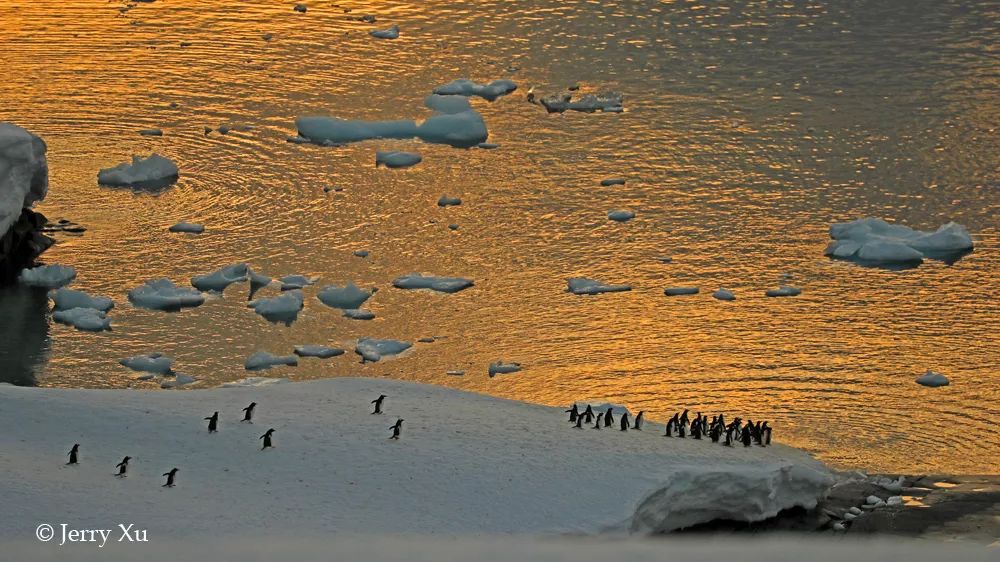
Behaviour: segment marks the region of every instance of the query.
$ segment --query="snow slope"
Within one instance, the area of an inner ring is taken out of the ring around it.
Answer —
[[[224,388],[187,392],[23,388],[0,384],[0,470],[5,476],[0,485],[0,539],[30,537],[39,522],[67,522],[96,529],[118,521],[135,522],[160,538],[325,533],[430,533],[443,535],[620,531],[671,528],[676,522],[693,523],[723,511],[730,518],[761,519],[793,505],[813,506],[833,481],[825,467],[802,451],[782,446],[728,448],[705,441],[662,437],[663,427],[649,422],[643,431],[572,429],[561,409],[515,402],[433,386],[384,379],[340,378],[310,382]],[[112,477],[113,467],[125,454],[134,457],[126,479]],[[242,408],[253,401],[258,403],[253,425],[239,423]],[[259,436],[273,426],[275,448],[261,452]],[[208,434],[203,418],[220,411],[219,433]],[[80,466],[64,466],[72,444],[80,443]],[[383,416],[371,415],[371,399],[386,393]],[[161,474],[179,467],[175,488],[163,488]],[[400,441],[387,440],[397,416],[405,419]],[[676,502],[663,504],[664,491]]]

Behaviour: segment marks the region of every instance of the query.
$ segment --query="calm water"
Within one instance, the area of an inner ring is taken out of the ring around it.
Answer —
[[[88,226],[83,237],[63,237],[44,259],[78,268],[77,288],[115,297],[114,332],[95,335],[45,321],[45,295],[19,289],[0,289],[0,363],[6,379],[43,386],[142,387],[116,360],[129,355],[161,350],[207,386],[244,377],[243,360],[257,349],[287,354],[296,343],[343,344],[362,336],[437,340],[395,360],[363,365],[352,354],[265,373],[295,379],[349,375],[413,379],[550,404],[590,398],[621,402],[658,420],[681,407],[770,419],[782,440],[809,449],[835,466],[907,471],[996,472],[999,465],[1000,263],[997,217],[1000,211],[1000,8],[995,1],[793,2],[516,1],[310,2],[308,14],[294,13],[291,2],[163,0],[121,12],[124,2],[0,0],[0,118],[27,127],[48,141],[52,188],[40,211]],[[170,314],[131,308],[124,293],[147,279],[168,276],[178,282],[241,260],[272,276],[296,273],[384,288],[370,302],[375,321],[351,321],[319,303],[308,288],[306,308],[292,327],[270,324],[245,307],[245,284],[196,309]],[[423,98],[433,87],[462,76],[484,81],[510,76],[522,88],[493,103],[474,100],[500,150],[462,150],[407,141],[369,142],[335,148],[286,144],[295,116],[316,113],[367,119],[421,118]],[[934,261],[900,273],[830,261],[823,256],[829,222],[875,215],[927,230],[953,219],[972,231],[977,249],[953,266]],[[96,170],[154,150],[179,162],[182,179],[158,196],[97,187]],[[527,88],[555,93],[577,82],[584,91],[624,91],[626,113],[550,115],[523,100]],[[475,288],[447,296],[391,289],[388,281],[410,271],[475,278]],[[570,275],[635,285],[632,292],[587,298],[563,292]],[[425,156],[422,165],[401,172],[373,168],[375,149],[415,149]],[[762,297],[786,272],[805,292],[792,300]],[[953,386],[927,390],[912,381],[928,367],[947,374]],[[210,230],[198,237],[169,235],[165,228],[180,220],[204,222]],[[523,373],[489,379],[486,365],[500,358],[525,364]],[[672,284],[702,286],[699,296],[668,298],[661,291]],[[366,31],[398,23],[398,41],[375,40]],[[252,125],[252,130],[204,136],[203,126]],[[616,208],[634,209],[638,218],[622,225],[605,219]],[[709,297],[721,285],[740,297],[727,304]],[[627,186],[599,187],[600,178],[627,176]],[[438,208],[442,194],[462,197],[461,207]],[[140,137],[138,129],[162,127],[163,138]],[[375,26],[351,19],[376,14]]]

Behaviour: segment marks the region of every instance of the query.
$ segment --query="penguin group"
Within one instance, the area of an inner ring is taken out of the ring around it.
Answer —
[[[737,441],[747,448],[755,444],[764,447],[771,444],[772,430],[767,421],[754,422],[748,419],[744,424],[742,418],[737,417],[727,424],[723,413],[716,415],[711,418],[699,412],[692,417],[689,410],[685,409],[682,413],[675,413],[666,423],[664,436],[685,438],[689,435],[696,440],[710,439],[712,443],[721,443],[732,448]],[[608,407],[605,411],[596,413],[590,404],[581,412],[578,404],[574,404],[564,412],[569,414],[569,421],[575,429],[583,429],[584,425],[593,423],[593,429],[612,427],[614,422],[613,407]],[[629,412],[621,413],[619,420],[620,431],[642,430],[645,412],[641,411],[636,414],[633,421],[629,422]]]

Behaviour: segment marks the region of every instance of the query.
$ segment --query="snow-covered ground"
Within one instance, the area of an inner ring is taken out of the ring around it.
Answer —
[[[5,475],[0,486],[0,538],[30,538],[38,524],[64,522],[81,527],[102,528],[124,521],[148,529],[156,538],[303,535],[325,533],[484,535],[515,533],[545,534],[614,531],[640,533],[718,518],[758,520],[795,505],[813,506],[833,481],[826,467],[802,451],[780,445],[728,448],[706,441],[663,437],[663,426],[648,422],[642,431],[573,429],[562,409],[516,402],[434,386],[384,379],[340,378],[308,382],[223,388],[189,392],[23,388],[0,384],[0,470]],[[127,479],[113,477],[115,464],[127,455],[132,457]],[[275,428],[274,448],[262,452],[260,437],[268,428]],[[257,402],[253,425],[240,423],[242,407]],[[208,434],[203,418],[220,412],[219,433]],[[371,415],[370,401],[385,393],[384,415]],[[72,444],[80,443],[80,465],[65,466]],[[164,488],[163,473],[179,467],[175,488]],[[401,440],[389,440],[389,426],[404,418]]]

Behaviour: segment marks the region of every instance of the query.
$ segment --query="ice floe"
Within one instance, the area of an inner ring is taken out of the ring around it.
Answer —
[[[596,94],[586,94],[574,100],[571,94],[557,94],[541,98],[540,102],[550,114],[556,112],[561,113],[569,110],[592,113],[597,111],[618,113],[623,111],[623,95],[614,91]]]
[[[373,37],[383,39],[397,39],[399,36],[399,25],[393,25],[388,28],[381,30],[373,30],[368,33]]]
[[[289,325],[296,320],[299,312],[303,309],[304,303],[304,298],[301,290],[293,289],[271,298],[261,298],[256,300],[252,300],[248,303],[248,307],[252,308],[259,314],[269,321]]]
[[[480,143],[476,145],[476,147],[481,149],[490,150],[494,149],[499,148],[499,145],[495,143],[483,142]]]
[[[384,339],[360,338],[357,342],[354,352],[362,357],[362,362],[376,362],[385,357],[396,355],[401,353],[412,347],[412,343],[398,340]]]
[[[275,366],[298,366],[298,359],[296,355],[278,356],[265,351],[260,351],[254,353],[247,358],[244,365],[246,370],[252,371],[269,369]]]
[[[320,345],[299,345],[294,347],[294,353],[301,357],[329,358],[345,354],[345,349],[324,346]]]
[[[250,291],[248,299],[252,299],[254,295],[258,290],[267,286],[272,282],[271,278],[253,271],[252,269],[248,269],[248,276],[250,283]]]
[[[114,302],[109,297],[96,296],[92,296],[82,291],[63,287],[49,292],[48,296],[54,301],[54,310],[67,310],[75,308],[89,308],[105,312],[110,311],[114,306]]]
[[[313,284],[320,279],[317,277],[308,277],[303,275],[299,275],[288,275],[278,279],[281,283],[281,290],[286,291],[304,288]]]
[[[626,181],[624,178],[609,178],[600,181],[600,185],[603,186],[625,185]]]
[[[293,7],[294,11],[301,13],[306,13],[308,8],[305,4],[301,3],[297,4]]]
[[[903,225],[891,224],[878,218],[864,218],[849,222],[830,225],[830,235],[833,239],[825,250],[825,254],[834,258],[851,260],[870,265],[895,265],[918,264],[925,258],[939,259],[948,262],[954,261],[973,249],[974,245],[968,230],[958,223],[950,222],[931,232],[919,231]]]
[[[356,250],[351,253],[356,257],[365,258],[369,256],[370,252],[367,250]]]
[[[522,370],[521,364],[516,362],[506,363],[501,360],[490,364],[488,370],[488,376],[493,377],[499,374],[508,374],[518,372]]]
[[[451,197],[442,195],[438,200],[437,205],[441,207],[452,206],[456,206],[461,205],[462,202],[460,198],[456,197]]]
[[[950,385],[949,379],[941,373],[937,373],[929,369],[926,373],[917,378],[916,382],[921,385],[929,387],[938,387]]]
[[[139,131],[139,135],[144,136],[163,136],[163,131],[158,128],[151,128],[149,129],[144,129]]]
[[[111,329],[111,321],[103,311],[91,308],[74,308],[70,309],[53,311],[52,317],[56,322],[71,325],[79,330],[90,331],[102,331]]]
[[[632,219],[636,216],[635,212],[628,210],[613,210],[607,213],[608,219],[619,222],[624,222],[628,221]]]
[[[501,79],[495,80],[487,84],[479,84],[471,80],[465,79],[459,79],[444,85],[436,87],[433,91],[434,94],[443,95],[478,96],[489,101],[493,101],[500,97],[510,93],[517,89],[516,83],[508,79]]]
[[[371,320],[375,318],[375,315],[372,311],[363,309],[342,309],[342,315],[350,319],[359,320]]]
[[[205,297],[198,289],[180,288],[167,278],[162,279],[150,280],[138,287],[129,291],[128,296],[129,300],[134,306],[156,310],[175,311],[185,308],[199,306],[204,303]]]
[[[668,296],[677,296],[699,294],[699,287],[671,287],[664,290],[664,294]]]
[[[196,223],[184,222],[180,222],[168,227],[170,232],[181,233],[202,234],[205,229],[204,225]]]
[[[163,380],[159,386],[164,389],[176,388],[197,382],[194,377],[181,373],[176,373],[173,378]]]
[[[770,297],[786,297],[797,296],[801,294],[802,290],[796,287],[783,285],[776,289],[770,289],[765,292],[765,296]]]
[[[381,165],[390,168],[404,168],[413,166],[421,162],[422,158],[418,153],[399,151],[376,151],[376,167]]]
[[[191,280],[192,286],[201,291],[223,292],[230,284],[243,282],[247,281],[249,268],[245,262],[224,267],[209,274],[194,276]]]
[[[593,295],[602,293],[632,291],[632,286],[624,284],[606,284],[596,280],[585,278],[571,278],[567,280],[568,287],[567,291],[577,295]]]
[[[720,288],[711,295],[718,300],[731,301],[736,299],[735,294],[731,291],[724,288]]]
[[[447,293],[455,293],[475,285],[472,279],[453,277],[425,276],[418,273],[411,273],[392,280],[393,286],[402,289],[429,289],[435,291]]]
[[[19,282],[24,285],[54,289],[62,287],[72,282],[76,277],[76,272],[73,267],[53,264],[22,270],[19,276]]]
[[[162,187],[174,182],[179,177],[179,171],[177,165],[167,158],[154,153],[145,159],[137,155],[133,156],[132,163],[122,163],[114,167],[100,170],[98,174],[98,182],[103,185],[114,186],[149,187]]]
[[[133,356],[119,360],[120,364],[134,371],[151,373],[159,375],[166,375],[172,373],[172,366],[175,360],[157,352],[148,354]]]
[[[333,308],[346,309],[357,309],[372,296],[375,290],[367,291],[359,288],[352,282],[342,287],[331,285],[323,287],[317,294],[317,298],[324,304]]]

